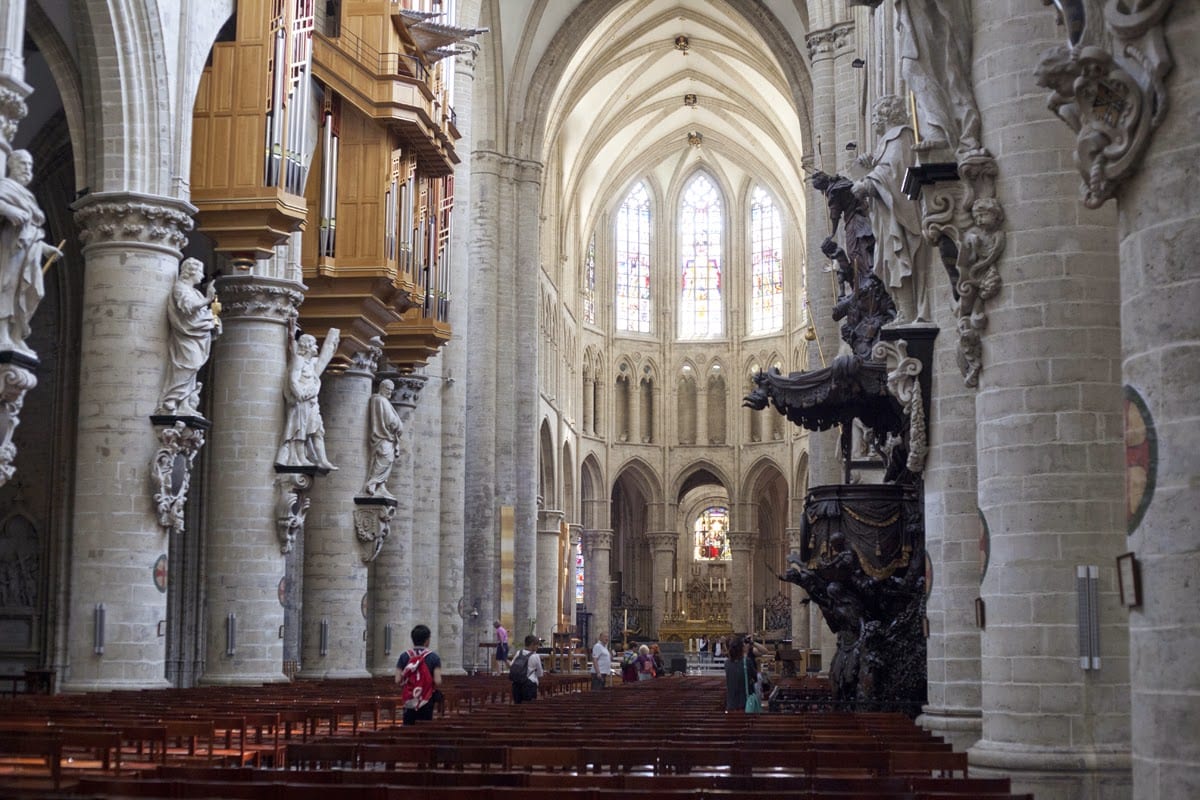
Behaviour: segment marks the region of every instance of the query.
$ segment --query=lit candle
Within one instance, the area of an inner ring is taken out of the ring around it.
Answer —
[[[713,589],[713,579],[710,575],[710,593]]]
[[[762,611],[762,630],[766,631],[766,608],[764,607]]]
[[[628,609],[624,609],[623,627],[623,631],[628,631]]]
[[[909,96],[910,113],[913,131],[914,140],[914,144],[918,144],[921,142],[918,124],[917,106],[914,92],[910,91]]]
[[[668,578],[664,578],[664,592],[669,591],[670,587],[670,579]]]

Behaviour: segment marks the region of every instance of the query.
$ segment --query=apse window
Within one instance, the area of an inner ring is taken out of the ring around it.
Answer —
[[[783,277],[781,253],[781,229],[780,214],[772,196],[760,185],[752,193],[750,211],[751,233],[751,290],[750,335],[775,333],[783,329]]]
[[[616,229],[616,330],[624,332],[651,333],[650,233],[651,213],[649,192],[643,182],[638,182],[626,197],[618,211]]]
[[[705,173],[698,173],[684,188],[679,220],[681,261],[680,268],[679,338],[689,340],[718,338],[723,334],[722,293],[722,254],[723,216],[721,196],[714,182]]]
[[[730,561],[732,557],[728,534],[728,508],[714,506],[706,509],[698,516],[694,524],[695,546],[694,558],[698,561]]]

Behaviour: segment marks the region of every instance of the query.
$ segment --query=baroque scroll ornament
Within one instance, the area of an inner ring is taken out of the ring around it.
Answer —
[[[159,525],[169,531],[182,532],[185,528],[184,512],[192,467],[195,459],[205,442],[205,434],[203,429],[191,427],[179,419],[173,425],[159,429],[160,448],[155,453],[151,478],[155,490],[153,495],[158,516]]]
[[[1045,51],[1035,73],[1037,84],[1052,91],[1047,106],[1077,134],[1075,164],[1081,176],[1083,204],[1096,209],[1116,194],[1122,182],[1135,172],[1154,132],[1169,108],[1165,80],[1174,65],[1161,24],[1175,0],[1140,0],[1136,2],[1107,1],[1100,12],[1100,0],[1056,0],[1055,4],[1071,24],[1071,42]],[[1101,41],[1100,27],[1089,23],[1101,19],[1112,43]]]
[[[14,461],[18,452],[12,440],[14,432],[20,422],[19,417],[26,393],[37,386],[37,380],[33,371],[15,363],[0,363],[0,486],[5,485],[15,473]]]

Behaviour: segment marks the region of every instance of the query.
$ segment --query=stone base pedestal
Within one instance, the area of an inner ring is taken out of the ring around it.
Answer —
[[[969,773],[972,778],[1007,777],[1011,779],[1012,793],[1032,793],[1039,800],[1077,800],[1082,797],[1097,800],[1128,800],[1132,791],[1131,760],[1130,751],[1101,748],[1060,748],[1019,746],[982,740],[969,750]]]
[[[982,716],[979,709],[960,709],[934,708],[926,706],[916,720],[917,725],[951,744],[955,752],[966,752],[979,741],[982,730]]]

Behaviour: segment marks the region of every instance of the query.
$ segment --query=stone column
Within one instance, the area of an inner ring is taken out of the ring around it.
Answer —
[[[955,314],[950,305],[949,275],[939,266],[931,276],[930,287],[935,322],[941,330],[934,341],[925,479],[925,544],[930,567],[927,571],[927,673],[928,701],[917,723],[951,743],[957,751],[965,751],[978,740],[982,724],[980,706],[980,633],[975,620],[975,598],[979,596],[984,564],[981,558],[982,523],[978,507],[976,453],[975,390],[967,388],[957,362],[958,341]],[[926,186],[927,196],[937,190]]]
[[[388,490],[398,501],[387,542],[368,570],[370,609],[368,617],[370,623],[369,638],[370,672],[377,676],[394,674],[396,659],[411,644],[410,633],[415,623],[412,602],[413,559],[412,554],[414,497],[412,492],[413,472],[412,441],[414,433],[408,423],[427,379],[424,375],[388,375],[384,376],[395,383],[392,403],[406,426],[388,482]]]
[[[824,199],[806,180],[808,244],[807,312],[810,323],[805,339],[809,339],[807,368],[811,370],[822,368],[821,352],[827,365],[837,356],[840,340],[839,325],[832,320],[831,311],[836,300],[830,275],[824,271],[830,260],[820,252],[821,241],[829,234],[830,226]],[[832,20],[823,20],[828,27],[814,31],[806,37],[813,79],[813,139],[805,156],[807,166],[830,173],[837,172],[839,146],[836,109],[839,100],[836,95],[835,58],[844,25],[832,25]],[[842,473],[838,428],[823,432],[809,432],[809,486],[841,483]]]
[[[368,577],[366,550],[357,538],[354,499],[362,487],[366,468],[367,412],[379,350],[353,353],[351,366],[340,374],[324,373],[319,401],[326,430],[326,449],[329,459],[338,469],[315,481],[304,537],[302,653],[300,678],[313,679],[367,677],[365,642]]]
[[[652,565],[651,591],[652,603],[652,616],[656,634],[662,623],[665,615],[673,604],[678,605],[676,583],[678,579],[675,569],[675,560],[679,537],[677,533],[669,531],[657,531],[646,534],[651,549]]]
[[[559,543],[560,525],[564,516],[563,512],[558,510],[541,510],[539,514],[536,561],[536,610],[537,618],[535,633],[549,643],[558,621],[556,597],[559,593],[558,588]]]
[[[303,299],[302,286],[291,281],[254,275],[238,275],[217,279],[217,289],[222,308],[223,334],[213,342],[211,404],[215,435],[209,441],[209,456],[212,460],[207,497],[206,655],[200,684],[252,684],[282,681],[284,612],[280,592],[285,566],[276,508],[273,464],[284,423],[283,385],[286,379],[288,322]],[[235,614],[232,642],[228,639],[229,614]]]
[[[585,563],[585,591],[591,598],[587,607],[592,614],[592,624],[591,639],[594,641],[600,632],[610,632],[610,624],[612,609],[612,588],[609,582],[611,566],[610,561],[613,536],[612,530],[584,530],[583,541],[588,553]]]
[[[165,638],[157,636],[158,622],[166,617],[166,577],[156,586],[156,561],[167,549],[166,535],[158,523],[150,487],[153,456],[159,445],[149,418],[156,408],[167,353],[166,305],[195,208],[172,198],[100,192],[85,196],[75,208],[85,255],[73,530],[85,533],[87,545],[72,548],[68,646],[69,664],[61,687],[65,692],[164,687]]]
[[[569,526],[569,535],[568,550],[565,556],[565,563],[561,566],[565,571],[565,576],[562,599],[564,611],[568,624],[576,625],[576,554],[579,550],[582,540],[583,525],[572,522]]]
[[[752,561],[758,533],[742,531],[735,532],[731,531],[729,536],[732,558],[732,575],[728,592],[730,603],[730,621],[734,631],[744,633],[753,629],[752,614],[752,573]]]
[[[1008,217],[1007,247],[999,265],[1005,285],[989,306],[990,323],[983,337],[983,368],[976,402],[979,504],[989,532],[989,564],[982,586],[986,625],[982,634],[982,738],[969,752],[972,775],[1010,775],[1014,792],[1034,792],[1039,800],[1129,796],[1128,643],[1126,616],[1117,605],[1111,569],[1116,556],[1127,548],[1122,521],[1122,479],[1119,290],[1112,211],[1088,211],[1079,203],[1079,177],[1073,165],[1077,144],[1066,127],[1047,117],[1045,94],[1035,86],[1032,64],[1064,34],[1041,4],[975,3],[975,64],[975,87],[986,145],[998,161],[997,197]],[[1098,565],[1106,575],[1099,592],[1100,669],[1081,670],[1077,618],[1076,567]]]
[[[790,584],[791,600],[792,628],[790,632],[794,648],[803,649],[811,647],[810,638],[810,605],[807,594],[800,585]],[[799,554],[802,542],[801,529],[789,527],[786,531],[789,545],[789,552]]]
[[[1196,517],[1200,502],[1200,427],[1197,423],[1196,386],[1200,376],[1200,327],[1195,310],[1200,302],[1200,277],[1195,258],[1200,249],[1200,199],[1195,188],[1200,146],[1194,125],[1200,106],[1200,8],[1195,3],[1175,0],[1161,25],[1175,66],[1166,81],[1169,106],[1139,169],[1118,193],[1122,306],[1122,351],[1124,357],[1127,515],[1130,534],[1123,549],[1134,552],[1141,565],[1141,603],[1129,610],[1134,796],[1140,800],[1156,800],[1200,796],[1200,750],[1197,746],[1196,721],[1200,716],[1196,658],[1200,648],[1200,620],[1196,613],[1196,576],[1200,574],[1200,549]],[[1113,561],[1100,562],[1106,574]]]
[[[456,648],[449,639],[443,640],[439,610],[441,573],[443,568],[441,557],[442,514],[440,488],[441,480],[441,440],[442,414],[438,403],[433,400],[441,386],[427,385],[428,401],[415,411],[413,428],[420,432],[412,439],[414,465],[413,482],[409,490],[413,495],[412,567],[413,571],[412,596],[414,624],[424,624],[430,627],[432,635],[431,644],[438,653],[447,650],[447,658],[460,659],[451,652]],[[461,593],[451,600],[457,606]]]

